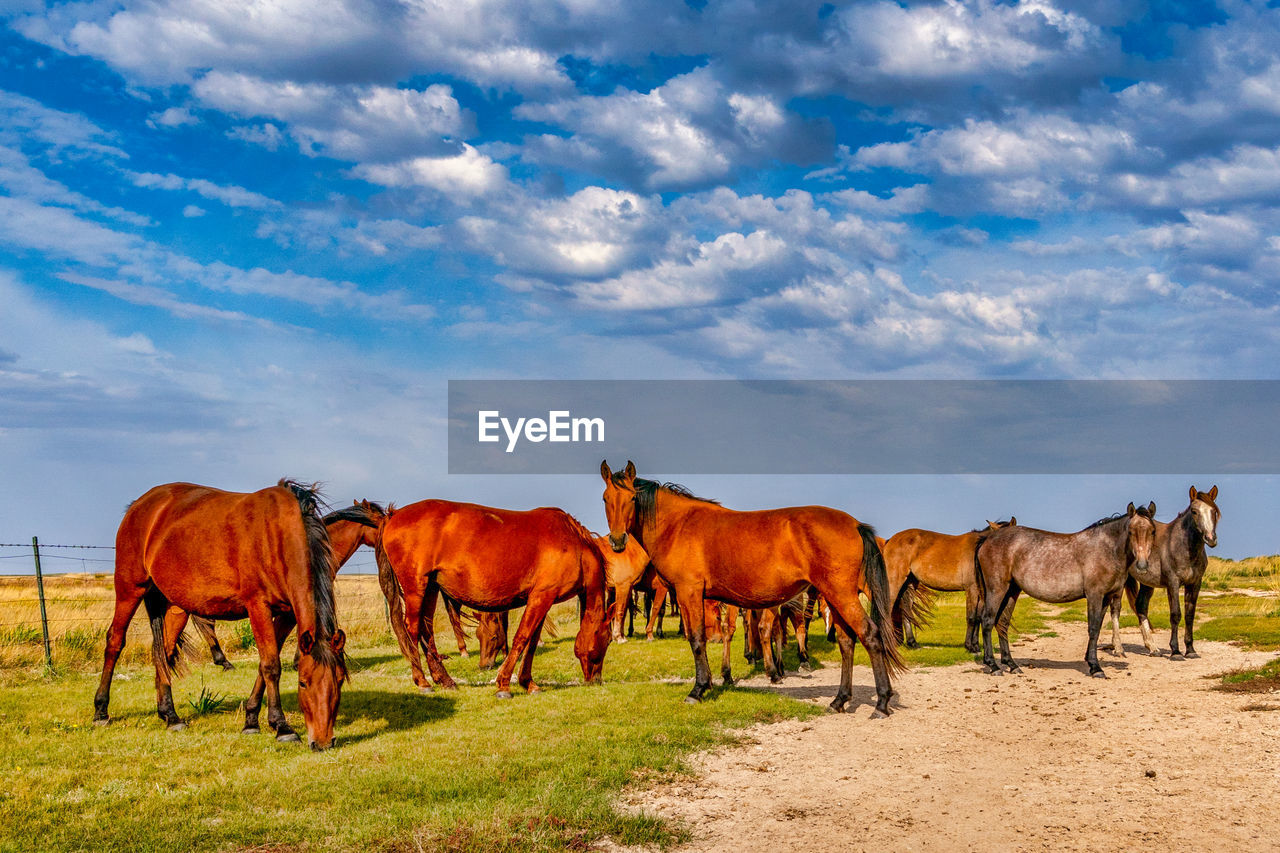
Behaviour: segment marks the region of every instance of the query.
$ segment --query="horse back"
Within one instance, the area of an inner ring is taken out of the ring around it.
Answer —
[[[947,534],[921,529],[907,529],[896,534],[882,547],[892,586],[896,580],[900,585],[910,573],[929,588],[950,591],[966,590],[973,582],[973,554],[979,535],[977,531],[961,534]]]

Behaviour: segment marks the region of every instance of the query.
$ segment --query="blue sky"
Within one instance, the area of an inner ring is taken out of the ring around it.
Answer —
[[[599,527],[597,479],[447,477],[444,388],[447,378],[957,377],[1277,378],[1280,239],[1280,9],[1264,3],[1001,2],[887,3],[658,2],[177,2],[52,4],[2,0],[0,77],[0,540],[110,541],[124,504],[155,483],[188,479],[245,491],[287,475],[326,481],[332,499],[458,497],[511,506],[561,504]],[[890,530],[915,525],[957,530],[1040,506],[1039,524],[1068,529],[1150,497],[1168,518],[1198,475],[1191,457],[1185,479],[984,479],[710,478],[693,486],[737,506],[828,501]],[[1273,478],[1221,478],[1224,555],[1280,551],[1272,529],[1280,488]]]

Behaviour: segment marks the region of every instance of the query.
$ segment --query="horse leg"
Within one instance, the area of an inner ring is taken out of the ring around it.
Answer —
[[[268,725],[276,734],[277,741],[284,742],[296,741],[300,738],[289,725],[282,708],[279,685],[281,668],[279,651],[283,643],[276,635],[276,618],[265,603],[257,600],[247,604],[248,615],[260,656],[259,679],[263,682],[266,696]],[[249,703],[246,703],[246,728],[251,722],[256,723],[256,710],[251,719],[249,713]]]
[[[731,649],[733,637],[736,631],[739,608],[732,605],[724,604],[721,611],[721,632],[723,640],[722,661],[722,678],[724,686],[732,686],[734,682],[731,675]]]
[[[143,598],[149,619],[153,637],[152,654],[155,671],[155,682],[157,701],[157,714],[172,732],[184,729],[185,725],[176,713],[173,700],[171,685],[173,675],[165,642],[165,622],[169,603],[166,597],[155,587],[150,587]]]
[[[780,683],[783,679],[780,656],[775,656],[775,650],[777,646],[777,635],[779,631],[779,616],[777,608],[769,608],[761,611],[760,626],[761,647],[763,651],[764,665],[765,671],[772,683]]]
[[[971,654],[980,652],[979,634],[981,619],[980,607],[981,593],[976,584],[968,585],[965,591],[966,607],[966,631],[964,645],[965,650]]]
[[[612,632],[614,641],[618,643],[627,642],[623,630],[623,624],[625,616],[630,609],[631,585],[616,587],[613,609]]]
[[[1103,621],[1105,605],[1105,596],[1094,595],[1087,597],[1087,619],[1089,636],[1085,658],[1089,668],[1090,677],[1107,678],[1097,659],[1097,644]]]
[[[539,590],[530,595],[521,619],[511,643],[511,647],[496,676],[497,697],[501,699],[511,699],[510,680],[517,660],[527,657],[523,662],[520,676],[522,686],[526,683],[524,679],[528,678],[528,684],[532,684],[531,677],[532,657],[536,650],[537,637],[547,613],[554,602],[554,596],[551,592]]]
[[[521,660],[521,667],[517,680],[520,685],[529,694],[540,692],[541,688],[532,681],[532,671],[533,659],[537,649],[540,635],[545,621],[545,614],[532,629],[526,650]]]
[[[402,652],[409,662],[413,681],[422,693],[433,689],[430,683],[423,672],[419,650],[422,621],[422,612],[423,596],[415,590],[405,588],[403,599],[404,642],[401,648]]]
[[[681,621],[693,655],[695,664],[695,683],[685,702],[698,703],[711,688],[711,674],[706,652],[706,644],[703,591],[699,588],[676,589],[677,602],[682,616]]]
[[[234,670],[234,665],[227,659],[219,643],[213,621],[203,617],[196,616],[192,619],[198,632],[206,642],[209,647],[213,663],[226,671]]]
[[[797,619],[795,626],[798,660],[798,669],[804,671],[812,671],[813,667],[809,657],[807,644],[808,622],[808,618],[802,614]]]
[[[981,622],[982,628],[983,652],[983,664],[986,668],[987,673],[994,676],[1001,676],[1003,672],[995,660],[991,635],[992,630],[995,626],[1008,590],[1007,586],[1002,590],[990,585],[985,591]],[[988,579],[989,584],[994,579]]]
[[[423,672],[418,654],[416,641],[410,641],[408,628],[409,622],[405,611],[407,599],[418,597],[405,590],[403,595],[394,570],[384,552],[378,548],[377,559],[379,584],[386,601],[390,626],[403,656],[410,664],[412,681],[422,690],[430,689],[429,684]]]
[[[460,605],[446,595],[444,599],[444,607],[455,637],[460,657],[470,657],[466,644],[466,635],[461,623]]]
[[[260,733],[259,722],[259,715],[263,694],[266,686],[266,682],[260,670],[250,694],[245,703],[245,723],[241,734],[254,735]],[[294,615],[290,612],[279,614],[273,617],[272,628],[277,646],[277,656],[296,623]]]
[[[144,597],[147,588],[145,584],[129,585],[122,580],[123,574],[117,573],[116,600],[112,621],[107,634],[102,673],[94,701],[94,722],[103,726],[110,722],[109,711],[110,686],[117,661],[125,642],[128,627]]]
[[[1109,599],[1108,607],[1112,630],[1112,642],[1109,651],[1121,657],[1126,657],[1120,635],[1120,616],[1123,598],[1122,594],[1118,593]]]
[[[420,616],[420,639],[426,658],[427,666],[433,680],[443,689],[456,689],[457,685],[443,665],[443,660],[437,649],[434,633],[434,623],[435,609],[439,596],[439,588],[434,579],[429,584],[424,596]]]
[[[1179,630],[1179,625],[1181,618],[1181,613],[1179,601],[1180,585],[1177,580],[1171,580],[1166,588],[1169,602],[1171,636],[1170,647],[1170,660],[1181,661],[1185,659],[1180,649]]]
[[[1144,585],[1139,585],[1136,592],[1126,586],[1126,594],[1129,598],[1131,605],[1138,618],[1145,646],[1149,655],[1156,656],[1162,655],[1162,651],[1155,642],[1154,634],[1149,621],[1149,604],[1156,588]]]
[[[821,591],[832,610],[837,625],[849,635],[848,649],[841,643],[842,673],[840,690],[832,704],[833,710],[841,710],[852,694],[853,638],[861,639],[866,649],[871,663],[876,687],[877,701],[872,714],[872,719],[885,717],[892,713],[889,704],[892,694],[885,645],[895,641],[890,623],[881,625],[870,619],[857,596],[856,590],[852,591],[825,589]]]
[[[1194,649],[1193,624],[1200,585],[1198,581],[1186,587],[1184,591],[1185,603],[1185,657],[1190,658],[1198,658],[1199,654]]]
[[[1001,666],[1011,673],[1017,674],[1021,673],[1021,669],[1013,659],[1008,639],[1008,633],[1016,602],[1022,589],[1016,582],[1011,582],[1002,603],[1001,612],[996,625],[999,638],[1001,653]]]
[[[164,646],[169,667],[174,669],[177,665],[179,652],[178,644],[190,617],[186,611],[176,606],[171,604],[165,614],[164,627]]]
[[[656,636],[664,639],[664,632],[662,627],[665,603],[667,596],[667,590],[665,584],[659,581],[653,591],[653,598],[650,610],[650,614],[646,629],[646,639],[651,642],[654,638],[656,625]]]

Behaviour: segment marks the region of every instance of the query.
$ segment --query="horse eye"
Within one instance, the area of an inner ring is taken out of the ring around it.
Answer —
[[[299,688],[302,689],[306,689],[307,685],[308,684],[304,681],[299,680]]]

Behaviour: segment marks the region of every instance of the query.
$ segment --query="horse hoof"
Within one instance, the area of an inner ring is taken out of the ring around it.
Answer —
[[[107,726],[111,724],[111,718],[102,718],[100,719],[95,719],[93,723],[97,726]]]
[[[504,690],[496,692],[496,699],[509,700],[513,698],[513,695],[510,691]]]
[[[1192,651],[1188,651],[1185,655],[1186,659],[1197,659],[1201,656],[1196,652]]]
[[[167,725],[167,731],[176,732],[185,730],[187,726],[184,722],[178,721]]]
[[[693,696],[686,696],[684,700],[686,704],[696,705],[701,703],[701,699],[697,697]]]
[[[466,650],[460,650],[459,652],[459,656],[463,658],[467,658],[470,656],[468,651]]]
[[[1169,656],[1169,660],[1174,661],[1182,661],[1186,660],[1183,654],[1179,653],[1175,653]]]
[[[283,733],[277,734],[276,741],[281,743],[298,742],[300,741],[300,737],[294,732],[291,731]]]
[[[257,727],[244,727],[241,732],[242,735],[259,735],[261,730]]]
[[[629,641],[624,637],[616,638],[614,642],[617,644],[624,644]]]
[[[1099,669],[1089,671],[1090,677],[1106,679],[1108,677],[1103,670]]]
[[[992,676],[997,677],[1001,677],[1004,675],[1004,671],[1000,667],[996,666],[992,666],[987,668],[987,673]]]
[[[734,680],[730,676],[725,675],[722,682],[724,687],[730,687],[734,686]]]
[[[873,710],[870,716],[870,719],[884,719],[889,717],[889,713],[878,708]]]
[[[909,650],[915,650],[921,647],[919,643],[915,641],[904,643],[905,648]]]
[[[219,664],[224,671],[233,671],[235,668],[234,664],[228,661],[225,661]]]

